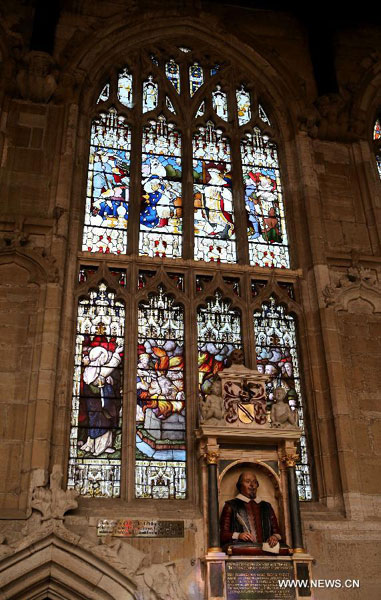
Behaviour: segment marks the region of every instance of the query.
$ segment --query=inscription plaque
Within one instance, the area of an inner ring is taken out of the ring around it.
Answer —
[[[247,561],[226,561],[226,578],[227,600],[295,600],[295,589],[291,588],[281,588],[279,584],[279,580],[294,580],[294,575],[291,561],[273,560],[249,560]]]
[[[148,520],[138,520],[126,519],[110,520],[104,519],[97,522],[97,536],[102,537],[108,535],[114,537],[134,537],[157,538],[175,538],[184,537],[184,521],[170,521]]]

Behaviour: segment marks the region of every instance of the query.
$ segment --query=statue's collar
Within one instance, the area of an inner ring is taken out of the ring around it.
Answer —
[[[242,494],[238,494],[235,498],[243,501],[247,503],[248,503],[252,500],[251,499]]]

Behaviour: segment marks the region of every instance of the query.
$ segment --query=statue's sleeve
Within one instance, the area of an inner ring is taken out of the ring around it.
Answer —
[[[281,535],[278,523],[277,518],[273,509],[270,504],[270,515],[271,531],[271,535],[276,535],[280,541]]]
[[[222,545],[226,544],[233,539],[232,520],[233,522],[233,509],[229,503],[225,503],[222,512],[220,519],[220,529],[221,543]]]

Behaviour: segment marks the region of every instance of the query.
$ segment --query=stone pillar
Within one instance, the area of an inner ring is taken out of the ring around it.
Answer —
[[[294,553],[305,553],[303,545],[303,541],[301,521],[300,512],[295,465],[299,458],[298,454],[290,453],[286,453],[283,459],[287,468],[288,489],[289,495],[289,503],[293,549]]]
[[[208,475],[208,552],[221,552],[220,542],[219,523],[218,496],[217,475],[217,467],[219,456],[219,450],[209,450],[204,455],[207,463]]]

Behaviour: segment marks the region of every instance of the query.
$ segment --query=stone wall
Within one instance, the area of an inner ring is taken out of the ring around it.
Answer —
[[[338,92],[319,97],[310,56],[306,26],[293,14],[242,9],[220,2],[173,2],[163,9],[158,2],[87,1],[63,3],[51,52],[31,51],[33,9],[17,0],[0,8],[1,39],[0,132],[0,347],[2,371],[0,378],[0,556],[6,561],[17,555],[18,569],[33,572],[34,567],[27,557],[35,552],[42,572],[47,567],[42,558],[44,544],[52,544],[58,564],[65,552],[86,571],[94,589],[101,588],[99,572],[127,595],[143,600],[165,598],[202,600],[204,587],[201,560],[208,544],[205,516],[205,478],[201,478],[193,432],[189,432],[190,497],[185,503],[150,504],[79,498],[78,507],[62,522],[44,524],[32,506],[32,487],[45,484],[54,463],[67,472],[74,324],[77,296],[77,273],[80,262],[90,258],[79,252],[88,151],[88,126],[95,109],[93,100],[111,65],[136,47],[162,39],[189,36],[238,62],[257,83],[265,106],[271,107],[284,145],[280,149],[294,265],[289,277],[298,291],[299,323],[303,372],[313,464],[314,501],[301,507],[307,549],[315,559],[314,575],[320,578],[361,579],[361,589],[350,591],[350,598],[378,599],[381,582],[378,570],[381,535],[381,424],[379,370],[381,355],[381,291],[380,244],[381,185],[376,169],[371,140],[372,123],[381,106],[381,47],[378,27],[369,25],[367,33],[341,30],[336,40]],[[97,540],[95,529],[97,518],[185,518],[185,539],[169,540]],[[322,600],[348,600],[349,591],[318,590],[315,597]],[[18,588],[16,571],[7,598],[26,597]],[[92,593],[77,568],[75,575],[85,596]],[[262,274],[239,264],[243,277]],[[57,585],[74,586],[55,572]],[[193,426],[197,421],[197,403],[190,410]],[[136,271],[139,260],[134,255],[127,259]],[[133,465],[128,465],[128,479],[133,482]],[[161,591],[156,585],[160,576],[165,582]],[[88,565],[99,558],[96,570]],[[190,261],[178,261],[186,269]]]

